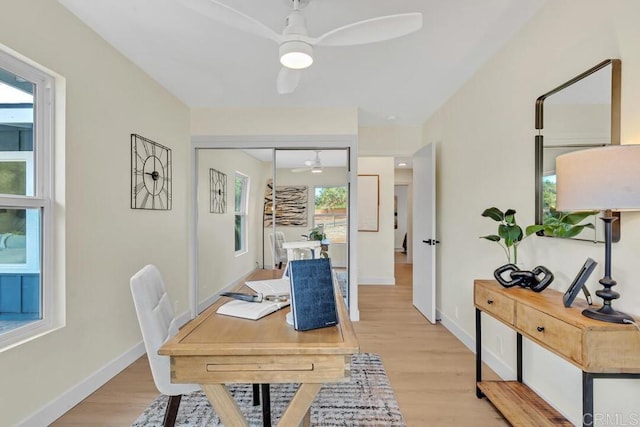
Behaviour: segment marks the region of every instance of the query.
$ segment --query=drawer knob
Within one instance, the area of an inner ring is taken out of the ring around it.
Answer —
[[[492,300],[487,300],[487,303],[490,305],[494,303],[494,301]]]
[[[545,328],[541,326],[539,326],[536,328],[538,332],[544,332]]]

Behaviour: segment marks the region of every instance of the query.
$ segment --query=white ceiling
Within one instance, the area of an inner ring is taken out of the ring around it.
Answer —
[[[538,10],[545,0],[314,0],[303,10],[310,35],[317,36],[337,27],[378,16],[409,12],[423,12],[424,25],[420,31],[401,38],[373,44],[348,47],[315,47],[314,64],[304,72],[298,88],[290,95],[277,95],[276,80],[280,68],[277,44],[198,14],[174,0],[58,0],[66,7],[117,49],[190,107],[359,107],[359,125],[420,125],[440,106]],[[290,10],[290,0],[219,0],[279,32],[284,28],[284,19]]]

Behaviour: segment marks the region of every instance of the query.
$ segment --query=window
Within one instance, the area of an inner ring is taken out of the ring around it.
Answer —
[[[0,51],[0,351],[50,330],[53,323],[52,307],[53,303],[52,276],[49,259],[50,253],[53,197],[52,183],[53,179],[51,154],[53,118],[52,109],[53,77],[7,53]]]
[[[236,172],[235,177],[235,249],[236,253],[241,253],[246,252],[247,232],[248,191],[249,179],[246,175]]]
[[[335,186],[333,187],[315,187],[315,194],[314,227],[323,226],[325,234],[330,243],[345,243],[347,235],[347,188],[344,186]]]

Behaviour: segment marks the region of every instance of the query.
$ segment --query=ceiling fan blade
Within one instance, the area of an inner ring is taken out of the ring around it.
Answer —
[[[297,168],[291,169],[291,172],[296,173],[304,172],[309,171],[313,168],[309,167],[305,167],[303,168]]]
[[[282,67],[279,73],[277,81],[277,89],[279,94],[287,94],[291,93],[295,90],[299,83],[302,74],[302,70],[296,69],[291,69],[286,67]]]
[[[312,44],[323,46],[347,46],[373,43],[400,37],[412,33],[422,28],[423,24],[423,17],[421,13],[405,13],[379,17],[361,21],[341,27],[335,29],[326,33],[315,39],[310,40]]]
[[[251,17],[216,0],[178,0],[185,6],[201,14],[231,27],[266,38],[270,39],[278,43],[282,40],[281,35],[277,33],[259,21]]]

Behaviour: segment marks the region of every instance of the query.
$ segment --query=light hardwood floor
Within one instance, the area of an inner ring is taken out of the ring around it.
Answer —
[[[404,263],[402,254],[396,254],[396,286],[359,286],[360,322],[353,323],[363,352],[373,352],[381,355],[399,404],[408,426],[501,426],[508,425],[488,401],[475,398],[475,361],[473,353],[469,350],[440,324],[432,325],[412,306],[412,265]],[[55,422],[54,427],[105,426],[121,427],[129,426],[158,394],[153,384],[146,356],[141,358]],[[484,375],[487,379],[498,378],[486,366]]]

